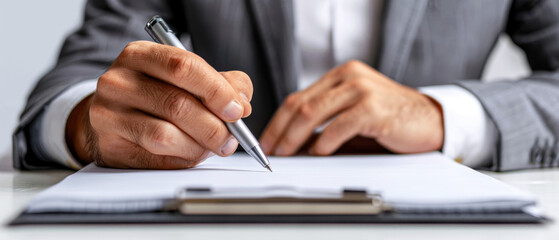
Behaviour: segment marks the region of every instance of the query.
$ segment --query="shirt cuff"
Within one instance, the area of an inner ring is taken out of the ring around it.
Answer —
[[[74,158],[67,145],[65,134],[66,125],[68,118],[75,106],[79,104],[84,99],[96,90],[97,80],[86,80],[88,81],[81,82],[71,87],[55,98],[44,110],[40,125],[39,144],[43,145],[41,148],[46,157],[71,168],[77,170],[84,166]]]
[[[470,167],[475,168],[483,167],[490,164],[491,158],[496,142],[497,135],[496,128],[479,101],[475,96],[466,90],[456,85],[443,85],[439,86],[432,86],[419,88],[419,91],[429,96],[439,102],[443,109],[444,127],[444,133],[443,154]]]

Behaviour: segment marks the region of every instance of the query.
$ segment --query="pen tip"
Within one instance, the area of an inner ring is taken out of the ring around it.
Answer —
[[[268,165],[265,167],[271,172],[273,172],[270,166]]]

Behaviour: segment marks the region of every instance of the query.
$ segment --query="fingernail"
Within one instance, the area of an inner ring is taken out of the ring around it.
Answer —
[[[227,119],[228,120],[232,120],[239,119],[241,116],[243,112],[241,105],[234,100],[227,105],[224,111],[224,114]]]
[[[232,153],[236,150],[238,143],[238,142],[235,138],[231,138],[221,147],[221,151],[222,155],[228,155]]]
[[[245,94],[241,92],[240,95],[243,99],[244,101],[245,99],[246,103],[250,104],[250,102],[248,98]]]

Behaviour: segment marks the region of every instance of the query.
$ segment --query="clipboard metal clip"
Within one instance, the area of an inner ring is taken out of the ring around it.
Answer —
[[[392,208],[384,202],[381,195],[377,193],[370,194],[363,190],[351,189],[346,189],[341,193],[330,196],[313,197],[313,193],[307,197],[229,197],[226,195],[219,195],[208,188],[185,188],[178,192],[176,199],[167,204],[165,211],[176,211],[182,214],[226,215],[376,215],[392,211]],[[240,196],[244,194],[236,194]]]

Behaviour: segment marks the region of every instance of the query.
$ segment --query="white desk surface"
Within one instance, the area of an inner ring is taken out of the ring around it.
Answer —
[[[559,224],[553,222],[541,225],[510,225],[452,224],[435,225],[419,224],[366,224],[356,225],[326,224],[303,225],[297,224],[267,225],[179,225],[79,225],[65,226],[61,225],[47,226],[31,226],[9,227],[5,225],[18,214],[35,194],[61,180],[73,172],[60,170],[50,171],[20,172],[11,169],[11,157],[5,153],[0,159],[0,229],[0,239],[45,239],[104,239],[134,240],[151,239],[272,239],[310,239],[314,238],[325,239],[425,239],[433,240],[438,239],[502,239],[506,240],[517,239],[537,240],[542,239],[559,239]],[[532,193],[538,197],[546,215],[559,221],[559,169],[552,170],[534,170],[505,173],[487,173],[515,187]]]

